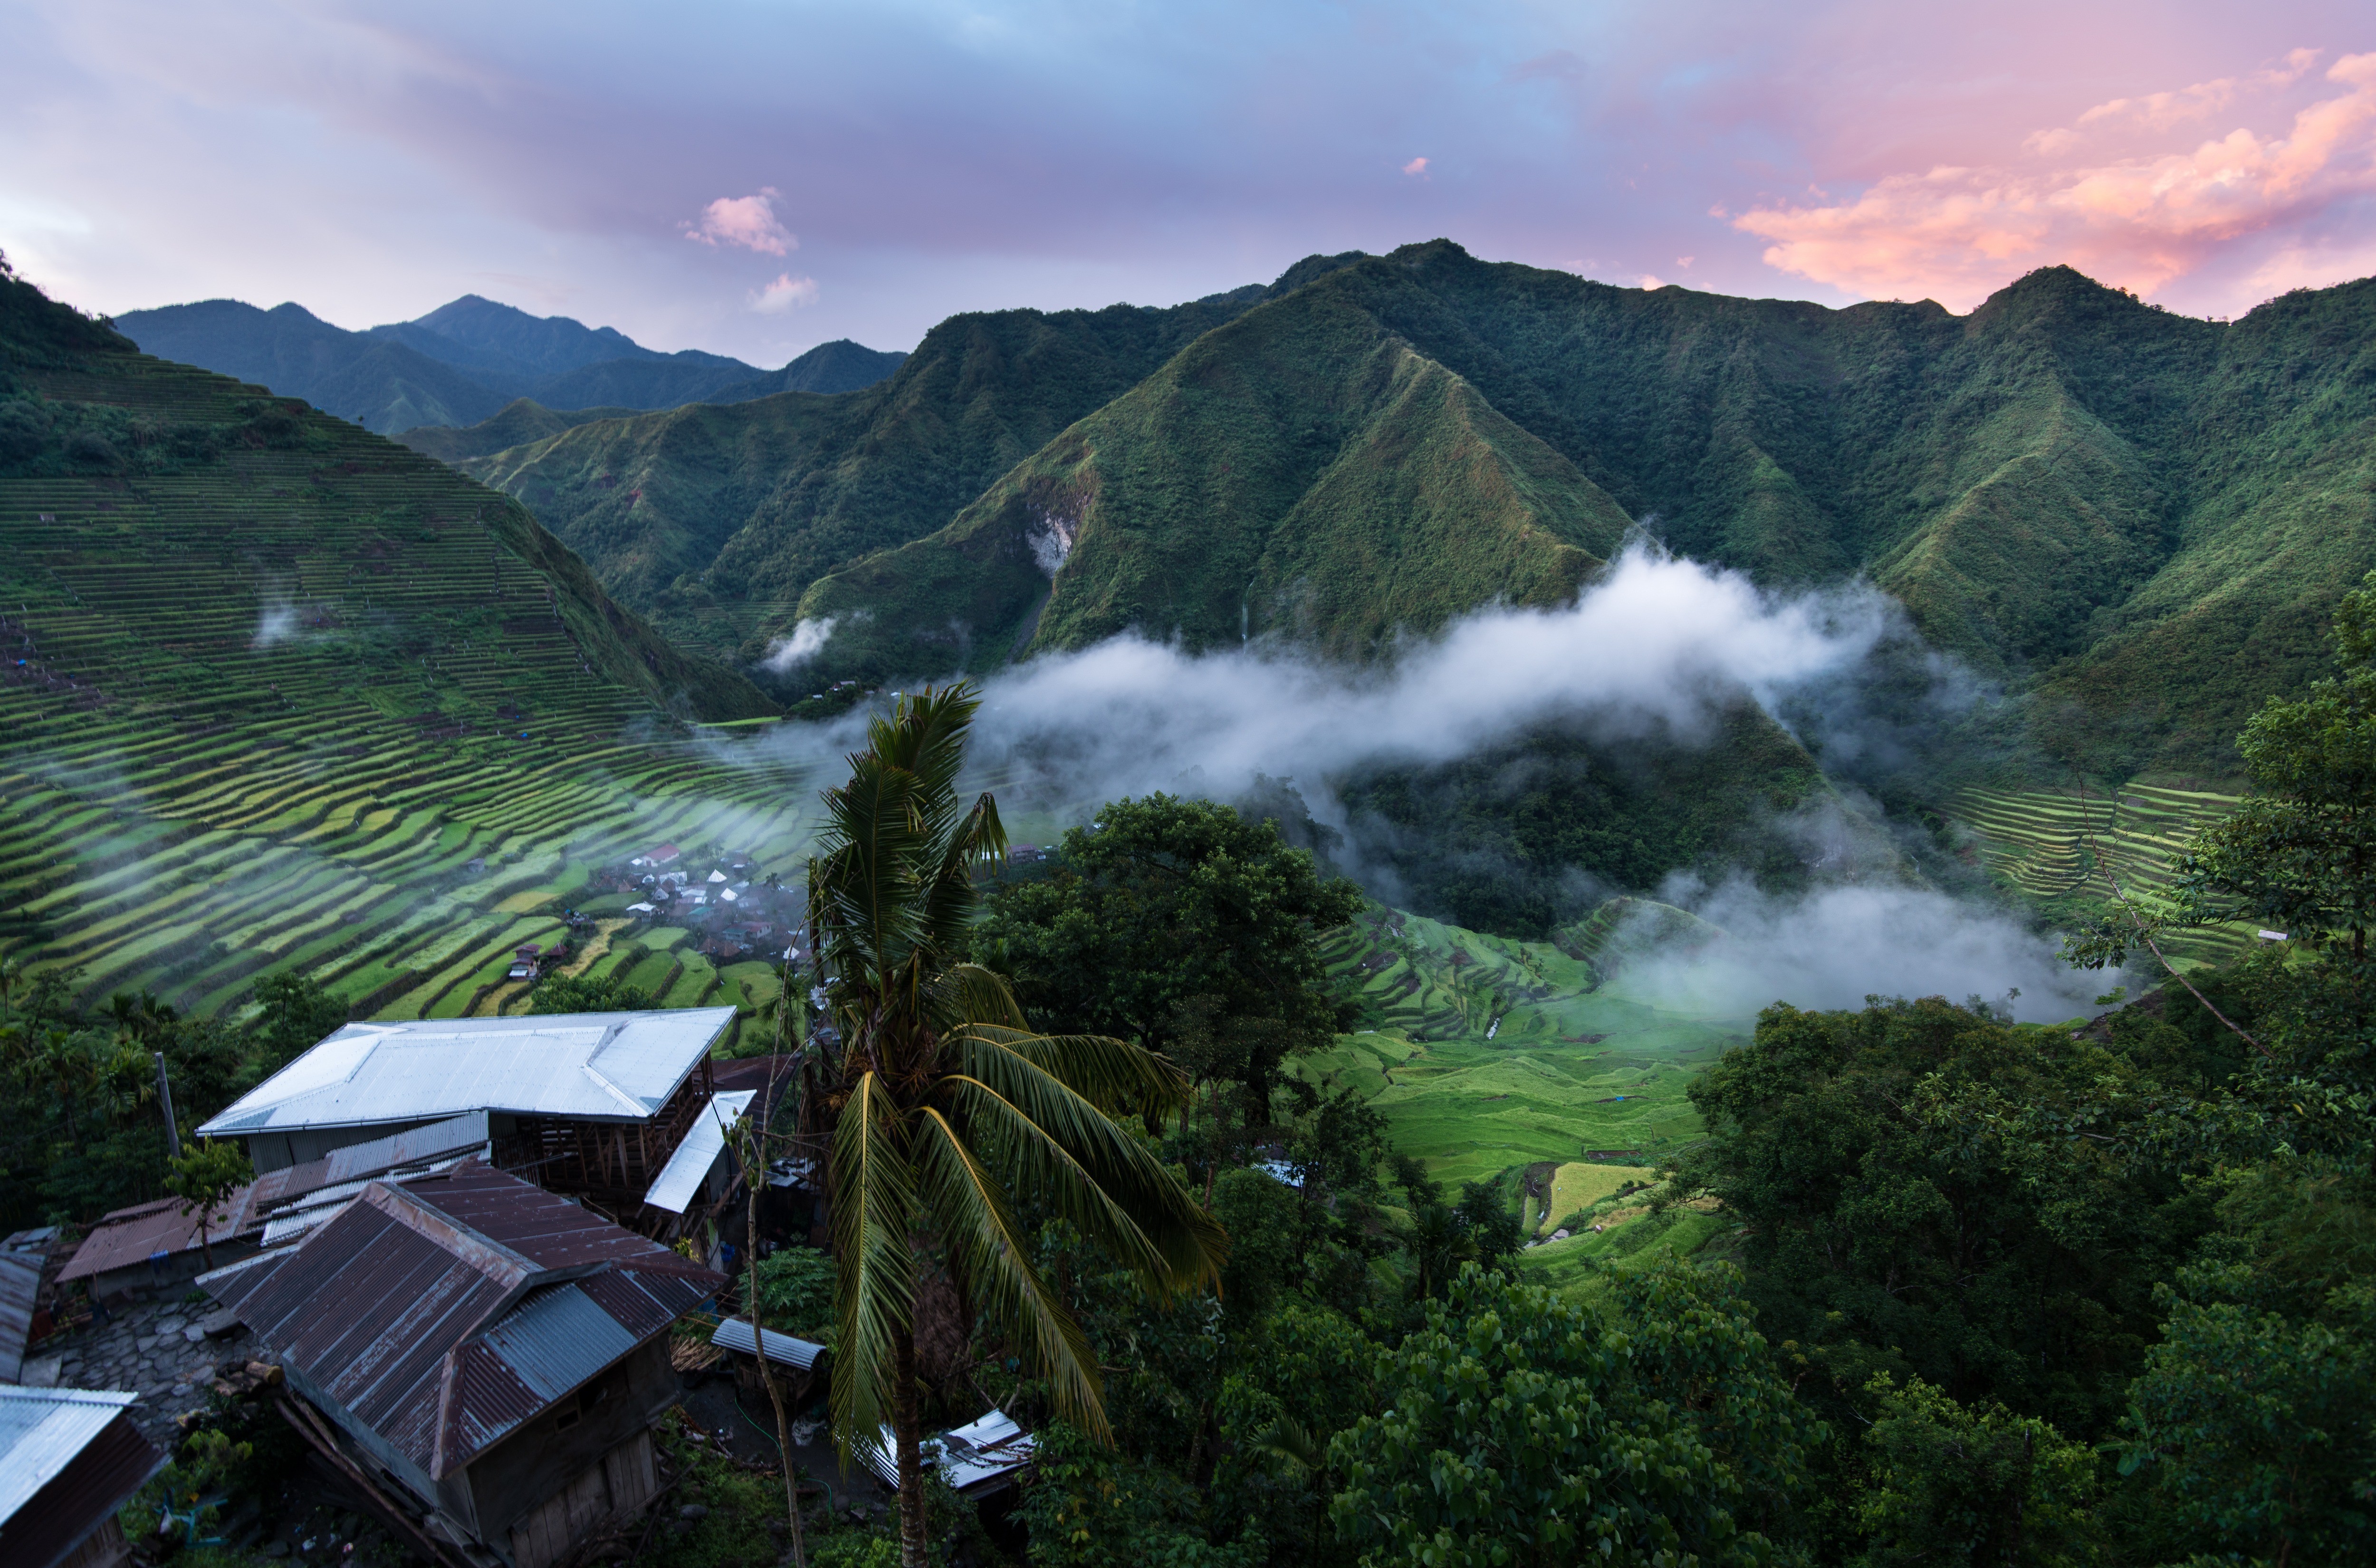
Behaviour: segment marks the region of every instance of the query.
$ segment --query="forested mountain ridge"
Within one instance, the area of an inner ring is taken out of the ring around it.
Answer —
[[[1989,676],[2041,695],[2041,736],[2091,767],[2232,770],[2228,738],[2263,695],[2293,688],[2317,668],[2332,604],[2376,559],[2370,500],[2376,282],[2285,295],[2230,326],[2168,314],[2059,267],[2028,275],[1961,318],[1930,303],[1825,306],[1600,285],[1565,273],[1478,260],[1443,240],[1376,257],[1314,257],[1270,286],[1138,319],[1169,324],[1134,353],[1019,350],[992,323],[1075,342],[1089,317],[960,317],[936,330],[908,372],[866,395],[863,413],[754,403],[735,420],[781,428],[673,455],[669,415],[581,426],[475,462],[472,471],[527,500],[621,592],[681,637],[750,660],[798,618],[870,609],[870,632],[837,637],[835,673],[912,674],[1079,644],[1129,624],[1202,646],[1275,630],[1356,655],[1397,625],[1421,629],[1492,597],[1534,603],[1609,546],[1612,520],[1634,517],[1676,550],[1785,586],[1862,573],[1904,601],[1925,635]],[[1032,539],[1056,540],[1062,570],[1041,572]]]
[[[726,356],[692,350],[666,353],[642,347],[612,327],[589,328],[567,317],[542,317],[468,294],[417,319],[351,332],[326,323],[292,303],[265,310],[227,299],[126,313],[113,324],[148,352],[266,386],[279,395],[298,397],[381,434],[478,424],[516,398],[531,398],[548,409],[631,411],[674,407],[693,400],[733,401],[790,389],[832,393],[867,386],[891,374],[903,357],[840,340],[817,346],[773,373]]]
[[[1341,258],[1313,258],[1268,289],[1258,285],[1163,310],[1117,305],[1095,312],[1020,310],[957,315],[935,327],[887,382],[831,398],[789,394],[719,409],[691,409],[580,426],[516,449],[465,462],[464,470],[526,501],[621,594],[642,606],[686,646],[755,659],[810,584],[838,565],[933,533],[1006,471],[1079,419],[1127,392],[1203,333]]]
[[[1428,459],[1413,410],[1390,441],[1365,422],[1305,425],[1320,454],[1305,489],[1239,501],[1233,475],[1283,435],[1261,400],[1290,388],[1294,406],[1325,410],[1361,386],[1351,347],[1393,345],[1458,387],[1427,421],[1446,455],[1476,450],[1457,431],[1486,420],[1533,452],[1532,472],[1566,472],[1682,552],[1783,585],[1862,572],[1904,602],[1927,637],[1987,674],[2045,695],[2041,733],[2061,752],[2115,771],[2158,766],[2228,770],[2228,739],[2263,696],[2295,688],[2319,667],[2331,606],[2375,562],[2376,281],[2286,296],[2231,327],[2172,315],[2057,267],[2028,276],[1964,319],[1927,303],[1821,306],[1608,288],[1562,274],[1479,262],[1442,241],[1337,270],[1234,323],[1014,470],[948,528],[888,562],[857,564],[809,590],[802,615],[873,608],[873,624],[932,638],[946,621],[929,591],[937,555],[983,557],[983,514],[1029,484],[1061,478],[1074,544],[1028,637],[990,656],[1079,644],[1130,624],[1205,644],[1274,628],[1352,650],[1395,622],[1420,628],[1491,596],[1522,600],[1564,540],[1542,529],[1507,561],[1491,496],[1514,494],[1465,462]],[[1019,580],[1004,603],[978,607],[978,626],[1022,619],[1034,586]],[[1448,586],[1437,605],[1408,602],[1396,588],[1414,577]],[[1299,378],[1269,344],[1311,344]],[[882,645],[864,651],[891,669],[927,662]],[[1390,468],[1400,494],[1358,477]],[[1425,540],[1425,559],[1386,565]]]

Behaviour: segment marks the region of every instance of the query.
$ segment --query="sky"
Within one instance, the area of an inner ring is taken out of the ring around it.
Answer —
[[[835,337],[899,350],[960,310],[1168,303],[1274,277],[1302,255],[1452,238],[1479,256],[1565,269],[1612,283],[1822,301],[1932,298],[1960,313],[2032,267],[2061,262],[2187,314],[2238,315],[2277,292],[2376,273],[2376,9],[2358,4],[2007,0],[1983,8],[1827,0],[1390,4],[874,0],[830,6],[786,0],[362,5],[332,0],[0,0],[0,251],[56,297],[102,314],[215,297],[301,304],[348,328],[416,316],[466,291],[622,330],[650,347],[725,352],[770,367]]]

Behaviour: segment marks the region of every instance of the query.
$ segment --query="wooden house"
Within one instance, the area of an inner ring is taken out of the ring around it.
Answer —
[[[484,1549],[513,1568],[546,1568],[571,1556],[592,1534],[637,1514],[660,1490],[650,1426],[680,1394],[668,1352],[670,1325],[725,1285],[723,1277],[573,1203],[479,1162],[468,1162],[431,1175],[373,1184],[299,1242],[203,1277],[200,1283],[275,1352],[290,1386],[315,1413],[291,1416],[303,1434],[353,1482],[407,1522],[432,1556],[439,1541]]]

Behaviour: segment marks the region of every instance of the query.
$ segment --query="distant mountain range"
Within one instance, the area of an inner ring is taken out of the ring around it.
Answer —
[[[819,345],[774,373],[723,356],[689,350],[669,354],[644,348],[611,327],[590,328],[568,317],[542,317],[468,294],[417,319],[352,333],[327,323],[292,303],[267,310],[222,299],[125,314],[113,324],[145,351],[265,386],[386,434],[425,427],[475,425],[524,398],[548,410],[633,413],[701,401],[734,403],[786,391],[842,392],[871,386],[894,373],[906,355],[872,350],[845,339]]]

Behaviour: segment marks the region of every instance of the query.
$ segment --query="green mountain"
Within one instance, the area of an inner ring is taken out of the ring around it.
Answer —
[[[591,328],[567,317],[541,317],[471,294],[413,320],[351,333],[321,321],[292,303],[264,311],[232,300],[126,313],[113,324],[148,352],[259,383],[385,434],[426,427],[476,425],[523,397],[556,410],[652,410],[700,400],[735,401],[791,389],[835,392],[868,386],[888,374],[903,356],[883,353],[843,340],[818,346],[772,374],[730,357],[692,350],[666,354],[642,347],[612,327]]]
[[[2376,280],[2284,296],[2229,327],[2170,315],[2058,267],[2029,275],[1962,319],[1928,303],[1848,308],[1610,288],[1555,272],[1479,262],[1442,241],[1336,270],[1231,322],[1011,469],[940,530],[888,556],[849,564],[804,590],[802,616],[872,612],[851,658],[885,671],[930,668],[964,563],[1011,564],[956,612],[979,629],[972,662],[1075,645],[1131,624],[1204,645],[1272,628],[1355,652],[1397,624],[1424,628],[1485,598],[1549,594],[1623,515],[1639,518],[1677,550],[1786,585],[1861,572],[1903,601],[1930,642],[2037,698],[2037,731],[2054,751],[2103,769],[2229,768],[2228,742],[2250,710],[2323,668],[2322,630],[2335,599],[2376,563]],[[1062,515],[1075,543],[1052,582],[1014,565],[1037,517]]]
[[[1165,310],[1116,306],[1099,311],[1014,311],[959,315],[937,326],[885,383],[829,398],[793,392],[721,408],[691,408],[621,421],[590,422],[524,446],[463,463],[464,470],[525,500],[610,586],[685,645],[752,661],[787,626],[802,592],[826,572],[877,550],[902,545],[941,528],[1007,470],[1081,418],[1126,393],[1197,338],[1277,291],[1256,286]]]
[[[801,618],[841,617],[819,673],[895,679],[1083,644],[1129,625],[1202,647],[1274,630],[1352,656],[1491,599],[1548,603],[1571,590],[1634,518],[1677,550],[1782,586],[1863,574],[1903,601],[1926,636],[1988,676],[2037,697],[2035,731],[2053,754],[2105,771],[2231,769],[2228,739],[2259,701],[2315,673],[2330,606],[2376,559],[2370,501],[2376,280],[2283,296],[2230,326],[2170,315],[2058,267],[2029,275],[1962,318],[1929,303],[1848,307],[1608,287],[1558,272],[1479,261],[1442,240],[1380,257],[1313,257],[1277,282],[1171,310],[961,316],[941,326],[890,382],[840,400],[764,399],[731,411],[593,422],[469,461],[469,471],[526,500],[620,594],[684,642],[750,662]]]
[[[794,781],[690,727],[767,718],[775,707],[738,674],[684,655],[603,592],[581,562],[518,505],[419,454],[253,386],[143,355],[125,339],[0,277],[0,959],[81,970],[84,995],[139,985],[209,1012],[239,1003],[258,972],[293,966],[326,980],[360,1006],[462,1007],[517,944],[558,934],[557,907],[597,864],[661,838],[789,854],[803,807]]]

